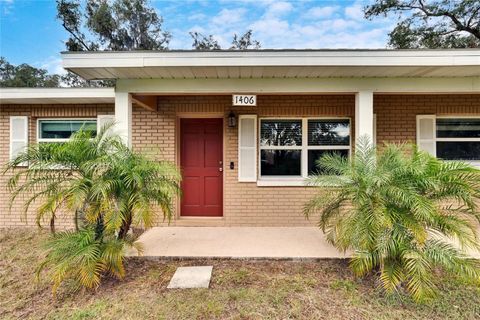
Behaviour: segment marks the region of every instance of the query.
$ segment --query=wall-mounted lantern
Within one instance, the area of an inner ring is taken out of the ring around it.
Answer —
[[[236,118],[234,113],[232,112],[234,111],[230,111],[230,113],[228,115],[228,127],[231,128],[237,127],[236,126]]]

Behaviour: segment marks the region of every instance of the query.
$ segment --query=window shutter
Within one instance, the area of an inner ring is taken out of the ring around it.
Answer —
[[[11,116],[10,119],[10,160],[15,158],[21,153],[25,151],[28,145],[28,116]],[[26,165],[25,163],[21,165]]]
[[[417,115],[417,145],[420,150],[427,152],[436,157],[436,119],[435,115]]]
[[[104,125],[112,123],[115,121],[115,116],[113,115],[98,115],[97,118],[97,134],[102,129]]]
[[[257,115],[239,115],[238,142],[238,181],[243,182],[255,182],[257,179],[257,171],[256,169],[257,165],[256,161],[257,153]]]

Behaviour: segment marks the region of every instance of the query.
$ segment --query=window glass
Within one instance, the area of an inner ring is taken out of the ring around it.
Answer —
[[[261,134],[260,141],[261,146],[302,146],[302,124],[301,120],[262,120],[260,134]]]
[[[264,176],[301,176],[301,150],[261,150],[261,174]]]
[[[441,118],[437,118],[436,121],[437,138],[480,138],[480,119],[476,118],[447,119]]]
[[[96,130],[97,125],[95,120],[39,120],[39,139],[68,139],[76,132],[83,128],[83,130],[91,132],[92,136],[95,136],[97,129]]]
[[[461,141],[446,142],[444,141],[437,141],[437,157],[446,160],[480,160],[480,141],[467,141],[469,142]]]
[[[308,150],[308,173],[309,175],[316,174],[323,174],[324,170],[320,167],[319,167],[317,162],[320,158],[326,154],[330,153],[331,154],[336,154],[341,156],[345,158],[348,158],[349,154],[349,150],[348,149],[336,150],[323,150],[325,149],[320,150],[316,149],[318,150]]]
[[[340,146],[338,145],[348,146],[350,143],[350,125],[349,120],[308,120],[308,146],[318,146],[327,145]]]

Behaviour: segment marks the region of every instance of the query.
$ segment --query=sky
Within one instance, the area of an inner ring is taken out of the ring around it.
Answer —
[[[149,0],[164,20],[164,29],[172,33],[172,39],[169,45],[169,49],[191,49],[192,41],[189,32],[196,31],[206,35],[212,34],[223,48],[228,48],[232,40],[233,34],[242,34],[252,28],[254,39],[259,40],[263,48],[308,48],[312,49],[325,48],[385,48],[388,40],[388,32],[392,30],[396,22],[393,18],[375,18],[372,22],[364,18],[362,9],[371,0],[346,0],[336,1],[314,0],[180,0]],[[65,48],[64,42],[69,36],[56,18],[56,0],[0,0],[0,54],[13,64],[26,63],[46,69],[52,73],[62,73],[60,54]]]

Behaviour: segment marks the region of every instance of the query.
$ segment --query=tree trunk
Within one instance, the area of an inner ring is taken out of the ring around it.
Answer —
[[[55,234],[55,216],[53,213],[50,220],[50,232],[53,234]]]
[[[78,232],[79,231],[78,220],[78,210],[75,210],[74,220],[75,230],[76,231]]]
[[[102,215],[99,215],[99,216],[96,221],[95,232],[95,240],[102,240],[104,231],[104,223]]]
[[[129,230],[132,222],[132,216],[131,211],[123,222],[118,234],[118,239],[124,239],[128,233]]]

